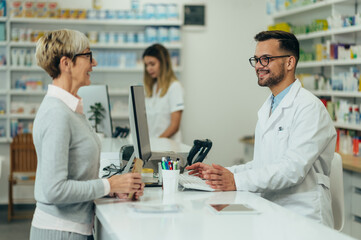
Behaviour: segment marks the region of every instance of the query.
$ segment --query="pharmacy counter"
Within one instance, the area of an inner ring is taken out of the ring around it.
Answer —
[[[352,155],[349,155],[341,154],[343,165],[343,169],[352,171],[356,172],[361,173],[361,157],[357,157]]]
[[[171,196],[163,196],[162,188],[146,188],[141,200],[136,202],[126,202],[114,199],[99,199],[95,201],[96,207],[95,236],[97,240],[105,239],[109,240],[113,239],[166,240],[170,239],[175,240],[180,239],[195,240],[204,239],[210,240],[231,239],[277,239],[310,240],[315,239],[342,240],[351,239],[350,237],[325,226],[291,212],[252,193],[235,191],[226,192],[181,191]],[[220,215],[213,212],[209,209],[208,203],[218,204],[239,203],[247,204],[255,209],[260,213],[237,213]],[[147,212],[147,205],[160,207],[166,204],[177,204],[181,207],[179,211],[168,213],[159,211]],[[145,211],[138,212],[129,206],[133,203]]]

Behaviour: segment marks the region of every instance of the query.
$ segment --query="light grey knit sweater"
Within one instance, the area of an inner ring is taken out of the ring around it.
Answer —
[[[90,224],[94,213],[94,207],[93,200],[104,195],[104,186],[101,179],[98,179],[99,162],[101,145],[99,140],[86,118],[84,114],[75,113],[59,99],[50,96],[46,96],[41,104],[34,121],[33,134],[33,138],[38,160],[35,185],[35,198],[37,202],[37,207],[43,211],[54,216],[79,223]]]

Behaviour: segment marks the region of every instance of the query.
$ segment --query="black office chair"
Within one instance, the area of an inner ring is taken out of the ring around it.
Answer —
[[[116,127],[116,128],[113,134],[112,135],[113,138],[117,138],[119,136],[121,138],[126,138],[129,134],[130,130],[129,127]]]

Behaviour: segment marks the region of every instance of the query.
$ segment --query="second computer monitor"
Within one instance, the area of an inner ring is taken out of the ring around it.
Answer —
[[[145,103],[144,88],[141,84],[136,86],[130,86],[129,105],[129,112],[130,128],[133,140],[135,157],[142,159],[146,163],[150,159],[151,155],[151,151],[147,119]]]
[[[78,91],[78,95],[83,99],[83,107],[84,113],[88,119],[93,115],[90,111],[90,107],[96,103],[101,103],[104,109],[103,115],[104,117],[101,122],[98,126],[98,130],[103,133],[105,137],[112,137],[112,120],[110,110],[109,98],[107,85],[92,85],[88,86],[81,87]],[[90,123],[93,124],[93,122]]]

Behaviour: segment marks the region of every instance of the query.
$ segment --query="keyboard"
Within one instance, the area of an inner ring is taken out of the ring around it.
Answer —
[[[205,180],[202,179],[196,176],[194,176],[186,174],[180,174],[179,177],[179,184],[185,188],[190,189],[200,190],[207,191],[215,191],[215,190],[211,188],[208,184],[206,184]]]

